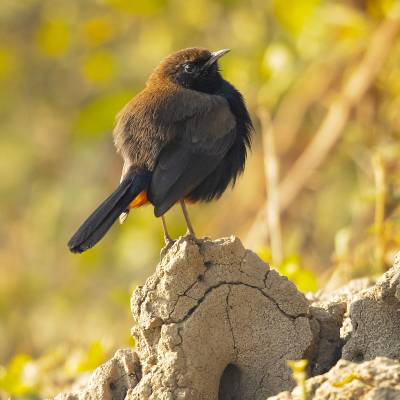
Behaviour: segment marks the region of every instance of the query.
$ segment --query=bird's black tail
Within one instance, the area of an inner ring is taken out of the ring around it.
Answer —
[[[81,253],[91,248],[103,237],[118,218],[128,207],[132,201],[141,191],[146,190],[150,180],[151,175],[149,171],[133,171],[124,178],[116,190],[93,212],[72,237],[68,243],[69,250],[74,253]]]

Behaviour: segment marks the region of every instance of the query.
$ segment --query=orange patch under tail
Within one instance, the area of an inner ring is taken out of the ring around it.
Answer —
[[[146,191],[143,191],[139,193],[129,205],[128,209],[136,208],[140,207],[148,202],[147,193]]]

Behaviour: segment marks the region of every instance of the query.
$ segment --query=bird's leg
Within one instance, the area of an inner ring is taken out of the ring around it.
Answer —
[[[161,218],[163,230],[165,243],[167,246],[173,243],[174,242],[169,234],[167,227],[167,226],[164,215],[162,215]]]
[[[188,231],[188,233],[194,240],[198,240],[197,239],[194,232],[192,224],[190,220],[189,215],[187,210],[186,205],[183,199],[182,200],[181,198],[180,203],[182,210],[186,223]]]

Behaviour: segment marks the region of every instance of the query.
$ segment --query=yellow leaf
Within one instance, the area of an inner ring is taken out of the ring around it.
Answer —
[[[350,374],[342,380],[337,382],[333,382],[332,385],[332,386],[337,387],[342,387],[350,383],[354,380],[361,380],[361,379],[357,374],[353,373]]]
[[[312,271],[302,267],[300,264],[300,259],[296,256],[291,256],[286,258],[282,264],[278,269],[279,272],[285,276],[297,286],[298,290],[303,292],[316,291],[318,287],[317,277]]]
[[[288,366],[292,369],[293,372],[304,372],[308,364],[308,360],[304,359],[300,359],[302,360],[288,360],[287,362]]]
[[[305,359],[300,359],[302,360],[288,360],[287,362],[288,366],[292,369],[292,376],[293,378],[296,382],[300,389],[300,399],[303,400],[307,400],[307,392],[306,383],[307,375],[306,370],[308,363],[309,362]]]
[[[126,342],[129,347],[134,348],[135,348],[136,344],[135,340],[133,336],[129,335]]]
[[[318,288],[317,279],[315,275],[312,271],[305,269],[301,269],[296,276],[295,283],[298,289],[302,292],[315,292]]]
[[[105,17],[100,18],[94,18],[89,20],[85,22],[83,27],[86,40],[90,46],[96,46],[104,43],[108,41],[113,36],[114,32],[114,27],[111,20]]]
[[[270,250],[267,246],[263,246],[259,248],[256,253],[264,262],[269,263],[271,259],[271,254]]]
[[[272,4],[273,4],[273,11],[277,19],[283,27],[287,29],[290,33],[298,34],[303,28],[313,14],[316,8],[319,4],[321,0],[309,0],[293,1],[289,3],[285,0],[274,0]]]
[[[51,58],[57,58],[61,57],[68,51],[70,44],[70,30],[65,20],[59,19],[53,19],[43,23],[40,27],[37,33],[37,37],[36,37],[39,48],[43,54]]]
[[[8,49],[4,48],[0,48],[0,81],[2,81],[6,80],[14,73],[16,66],[16,59],[15,57]]]
[[[148,0],[144,1],[130,0],[106,0],[109,5],[121,11],[132,14],[137,15],[151,15],[163,8],[166,4],[166,0],[154,0],[150,1]]]
[[[17,354],[10,362],[7,368],[1,368],[0,375],[0,388],[12,396],[19,397],[27,395],[32,395],[37,393],[38,376],[37,375],[37,367],[32,361],[30,357],[24,354]]]
[[[396,0],[367,0],[367,7],[368,11],[371,15],[375,17],[380,18],[387,16],[393,8],[396,2]]]
[[[99,341],[94,341],[90,346],[86,354],[83,358],[79,363],[77,368],[78,372],[82,372],[91,371],[99,366],[103,362],[105,361],[105,352],[102,345]]]
[[[114,72],[114,66],[113,59],[110,53],[104,52],[98,52],[89,56],[84,62],[82,67],[83,73],[85,77],[89,82],[97,84],[102,84],[109,81],[112,77]]]

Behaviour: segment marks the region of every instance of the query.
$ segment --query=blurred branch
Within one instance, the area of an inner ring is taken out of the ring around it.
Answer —
[[[341,241],[346,241],[346,247],[351,246],[351,252],[346,252],[346,254],[342,254],[336,249],[334,264],[330,268],[327,281],[324,286],[324,292],[328,292],[344,285],[356,276],[354,268],[358,263],[355,261],[357,252],[364,247],[369,254],[372,248],[374,252],[374,261],[376,268],[375,272],[381,273],[385,270],[386,258],[388,246],[388,236],[386,236],[386,223],[390,221],[396,212],[396,207],[390,215],[386,208],[387,193],[386,168],[384,160],[380,153],[376,153],[372,158],[372,169],[374,178],[375,190],[375,206],[373,232],[373,237],[370,235],[365,236],[365,230],[363,230],[364,240],[359,237],[352,237],[350,242],[350,237],[345,237],[349,231],[345,230],[339,231],[336,237],[336,244]],[[364,254],[363,259],[366,258]]]
[[[281,213],[287,209],[306,184],[314,172],[319,168],[341,136],[354,106],[361,100],[381,69],[398,35],[400,28],[400,19],[398,13],[392,13],[392,15],[380,24],[372,38],[371,42],[364,56],[347,81],[336,99],[329,108],[327,114],[312,141],[293,165],[280,186]],[[262,226],[266,215],[266,210],[264,206],[258,213],[252,227],[249,231],[253,236],[253,232],[264,231]]]
[[[274,129],[269,115],[265,109],[260,109],[258,112],[258,116],[261,124],[263,147],[265,177],[266,181],[267,195],[266,209],[267,211],[267,225],[269,233],[270,245],[273,264],[277,266],[282,262],[282,246],[280,220],[279,180],[279,166],[275,151],[274,134]]]
[[[376,154],[372,160],[375,182],[375,219],[374,223],[375,245],[375,259],[378,268],[383,269],[385,262],[385,250],[386,246],[385,233],[385,210],[386,194],[385,171],[384,162],[380,154]]]
[[[295,86],[282,101],[276,114],[273,122],[276,141],[276,152],[281,155],[291,148],[295,140],[303,122],[306,114],[313,104],[315,104],[327,91],[335,78],[337,78],[340,68],[335,60],[335,65],[329,65],[326,63],[312,64],[304,73]]]
[[[337,99],[331,105],[326,116],[312,141],[295,163],[280,186],[282,202],[281,205],[282,211],[287,208],[305,185],[314,171],[321,165],[328,155],[343,133],[343,129],[347,122],[352,109],[361,99],[373,82],[382,67],[397,36],[400,28],[400,21],[397,17],[396,19],[388,19],[384,22],[380,26],[373,37],[370,45],[363,59],[345,84]]]

